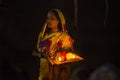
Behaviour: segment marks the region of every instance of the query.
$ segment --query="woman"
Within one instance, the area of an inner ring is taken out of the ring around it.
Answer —
[[[47,18],[45,23],[42,28],[38,38],[38,41],[36,47],[33,52],[34,57],[35,56],[39,56],[40,58],[40,71],[38,80],[69,80],[68,77],[69,75],[70,77],[70,64],[66,63],[67,64],[53,65],[51,64],[49,60],[50,59],[55,59],[56,56],[58,52],[62,54],[62,55],[65,55],[65,53],[69,51],[73,51],[73,40],[68,34],[66,29],[66,25],[64,17],[62,13],[59,9],[53,9],[49,11],[48,10]],[[64,56],[63,56],[64,57],[60,60],[63,60],[64,62],[65,58]]]

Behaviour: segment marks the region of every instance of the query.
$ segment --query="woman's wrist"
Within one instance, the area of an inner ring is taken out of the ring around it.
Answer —
[[[33,50],[32,54],[33,56],[41,58],[41,56],[42,58],[41,53],[35,52]]]

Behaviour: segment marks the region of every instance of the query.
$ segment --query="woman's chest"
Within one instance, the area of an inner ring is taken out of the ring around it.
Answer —
[[[58,34],[50,36],[45,36],[44,38],[39,45],[39,48],[42,49],[50,49],[52,47],[57,45],[57,44],[61,42],[60,35],[61,34]]]

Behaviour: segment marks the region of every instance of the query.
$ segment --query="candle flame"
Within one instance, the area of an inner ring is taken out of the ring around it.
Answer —
[[[59,57],[58,60],[61,61],[62,61],[61,57]]]

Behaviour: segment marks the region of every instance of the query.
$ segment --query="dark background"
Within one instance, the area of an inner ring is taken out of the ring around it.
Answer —
[[[108,0],[78,0],[78,16],[77,18],[78,22],[77,27],[75,23],[74,4],[74,0],[21,0],[2,0],[4,1],[0,1],[0,12],[1,16],[0,33],[0,52],[1,60],[0,58],[2,76],[2,80],[6,80],[10,79],[15,80],[36,80],[38,75],[39,65],[39,59],[36,58],[32,56],[32,51],[36,43],[39,32],[43,23],[45,19],[46,13],[49,9],[56,8],[58,8],[62,10],[65,16],[67,23],[67,28],[69,32],[70,35],[74,38],[75,42],[75,48],[80,52],[78,53],[86,59],[77,64],[76,67],[79,67],[84,66],[86,70],[94,69],[101,65],[101,64],[110,63],[118,67],[120,66],[119,49],[120,42],[119,37],[119,30],[120,25],[119,20],[119,6],[118,2]],[[107,4],[106,6],[106,1],[108,1]],[[107,13],[106,15],[106,11],[108,11]]]

